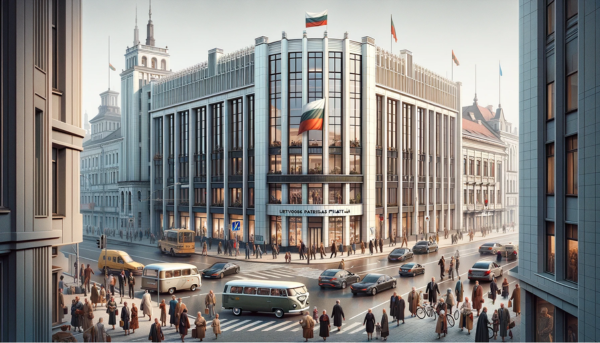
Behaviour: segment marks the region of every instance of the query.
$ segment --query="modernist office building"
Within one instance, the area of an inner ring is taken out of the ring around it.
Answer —
[[[600,181],[599,161],[600,113],[598,68],[600,39],[599,7],[597,1],[555,0],[520,0],[520,197],[520,255],[518,269],[510,272],[521,281],[522,322],[525,332],[524,341],[555,341],[599,341],[598,282],[600,276],[599,249],[598,185]]]
[[[1,341],[51,341],[52,325],[59,324],[58,283],[61,274],[68,267],[57,253],[60,246],[81,242],[82,238],[79,205],[79,157],[85,132],[81,127],[81,0],[47,1],[31,1],[9,0],[0,2],[0,61],[1,102],[0,113],[0,304]]]
[[[342,39],[314,38],[289,39],[284,32],[281,40],[269,42],[267,37],[257,37],[254,46],[229,54],[217,49],[209,50],[208,61],[156,80],[148,85],[150,93],[143,91],[142,105],[150,100],[152,167],[150,171],[152,202],[151,224],[154,231],[174,227],[187,227],[205,236],[225,239],[237,236],[243,241],[276,242],[285,247],[296,246],[300,239],[329,246],[333,241],[342,244],[380,238],[461,228],[460,167],[457,158],[461,153],[460,85],[415,64],[411,52],[404,50],[398,56],[385,52],[369,36],[353,42],[346,33]],[[323,130],[298,134],[302,105],[318,99],[325,99],[326,107]],[[242,230],[231,231],[233,223],[240,221]]]

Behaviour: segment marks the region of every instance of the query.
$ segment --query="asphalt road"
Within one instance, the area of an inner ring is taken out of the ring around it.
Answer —
[[[353,296],[350,289],[321,289],[316,281],[323,270],[338,267],[339,259],[327,264],[292,265],[245,262],[242,257],[238,263],[242,271],[237,275],[224,277],[225,279],[204,279],[200,291],[177,291],[176,296],[182,298],[192,316],[204,310],[204,295],[211,289],[217,294],[217,308],[220,308],[220,295],[227,281],[237,279],[274,280],[302,282],[308,287],[311,312],[315,305],[321,312],[324,308],[330,313],[336,299],[340,300],[345,313],[346,320],[341,333],[332,334],[329,340],[336,341],[355,340],[346,334],[360,334],[364,332],[362,324],[366,311],[371,308],[377,313],[381,313],[381,308],[389,308],[389,300],[394,290],[384,291],[374,296],[366,295]],[[403,263],[390,263],[384,256],[372,257],[346,262],[346,269],[363,276],[369,273],[382,273],[397,278],[397,285],[395,291],[405,297],[412,287],[424,290],[431,277],[435,277],[443,294],[447,288],[454,289],[456,281],[447,280],[439,281],[440,272],[437,263],[442,255],[448,260],[458,249],[460,256],[460,274],[464,283],[465,295],[470,298],[473,284],[467,281],[468,270],[477,260],[494,260],[496,256],[488,255],[480,256],[477,249],[483,242],[474,243],[442,248],[427,255],[417,255],[411,260],[425,266],[426,270],[425,274],[414,277],[399,277],[398,269]],[[234,316],[230,310],[219,310],[224,340],[253,341],[297,341],[302,335],[298,322],[300,315],[286,314],[283,319],[278,319],[272,314],[266,314],[245,312],[239,317]],[[182,262],[194,264],[201,270],[221,260],[219,258],[194,255],[187,257],[174,257],[163,255],[156,249],[150,247],[126,243],[120,244],[109,244],[110,249],[125,250],[135,261],[146,264],[161,262]],[[101,275],[97,267],[97,261],[99,254],[95,241],[85,240],[80,246],[80,263],[90,263],[96,272],[92,281],[103,282]],[[504,275],[508,280],[512,291],[517,280],[507,275],[508,270],[518,265],[517,261],[509,262],[503,261]],[[518,233],[495,240],[502,244],[518,241]],[[481,282],[484,288],[484,298],[489,288],[489,282]],[[70,255],[73,251],[72,247],[63,247],[63,252]],[[141,276],[136,276],[136,285],[141,285]],[[143,291],[137,290],[136,298],[140,299]],[[169,295],[165,293],[160,296],[168,301]],[[152,298],[156,302],[156,292]],[[502,278],[497,280],[499,286]]]

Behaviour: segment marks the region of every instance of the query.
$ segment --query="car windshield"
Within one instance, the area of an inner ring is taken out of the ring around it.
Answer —
[[[324,271],[321,275],[322,276],[334,276],[338,273],[337,272],[336,270],[328,270]]]
[[[415,264],[413,263],[408,263],[410,264],[406,264],[401,267],[405,268],[411,268],[415,266]]]
[[[496,243],[486,243],[481,246],[490,247],[488,246],[492,246]]]
[[[214,265],[209,268],[211,269],[223,269],[225,267],[226,263],[215,263]]]
[[[133,260],[127,253],[122,253],[121,258],[122,256],[122,258],[126,263],[130,263],[134,261]]]
[[[307,292],[307,291],[306,287],[303,286],[301,287],[292,288],[288,289],[288,294],[291,296],[303,294],[306,294]]]
[[[394,254],[403,254],[407,251],[404,249],[395,249],[391,252]]]
[[[478,262],[474,264],[472,268],[477,269],[488,269],[490,264],[490,262]]]
[[[429,243],[426,241],[420,241],[415,245],[426,245]]]
[[[379,280],[380,276],[381,275],[368,275],[361,281],[364,283],[375,283]]]

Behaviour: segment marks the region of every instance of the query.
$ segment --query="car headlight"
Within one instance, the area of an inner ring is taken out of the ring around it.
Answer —
[[[303,301],[307,298],[305,297],[307,296],[303,295],[296,298],[300,301]]]

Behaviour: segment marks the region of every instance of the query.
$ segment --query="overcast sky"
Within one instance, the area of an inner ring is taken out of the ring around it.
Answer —
[[[226,53],[252,45],[256,37],[267,36],[270,42],[280,40],[282,31],[286,31],[289,39],[301,38],[305,28],[304,15],[306,11],[313,12],[328,10],[329,38],[343,38],[343,33],[348,31],[350,39],[358,41],[365,36],[373,37],[377,45],[390,50],[390,14],[394,21],[399,42],[393,44],[393,51],[397,53],[402,49],[412,50],[414,62],[443,76],[451,77],[451,50],[457,57],[461,65],[454,68],[454,80],[463,82],[461,105],[472,104],[475,91],[475,65],[477,65],[477,93],[480,105],[497,107],[499,100],[499,61],[502,66],[502,106],[508,118],[516,126],[518,122],[518,0],[485,1],[481,0],[435,0],[360,1],[352,0],[328,1],[240,0],[236,1],[154,0],[152,4],[152,16],[156,46],[169,47],[171,67],[175,71],[207,60],[207,51],[218,46]],[[117,71],[111,73],[111,89],[120,91],[120,73],[125,66],[124,55],[126,47],[133,45],[133,33],[137,5],[140,42],[145,43],[149,1],[139,0],[83,0],[83,113],[87,111],[90,119],[97,114],[100,93],[108,89],[108,36],[111,40],[110,61]],[[309,37],[323,37],[324,27],[306,29]]]

